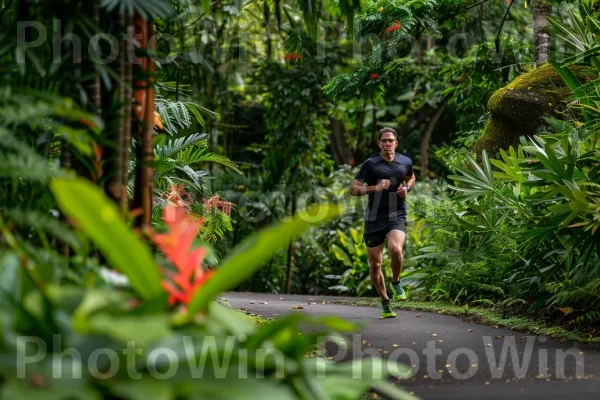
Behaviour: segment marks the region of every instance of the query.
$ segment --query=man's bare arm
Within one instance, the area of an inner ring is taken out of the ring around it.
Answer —
[[[407,182],[406,182],[409,187],[410,185],[411,189],[414,185],[416,181],[416,175],[414,174],[410,177],[409,178]]]
[[[359,180],[355,179],[353,183],[350,188],[350,192],[351,196],[360,196],[365,195],[371,193],[382,191],[390,186],[390,181],[385,179],[381,181],[375,186],[364,186],[364,183]]]

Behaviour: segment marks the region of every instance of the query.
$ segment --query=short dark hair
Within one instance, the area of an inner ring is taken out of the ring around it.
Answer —
[[[398,139],[398,136],[396,131],[392,128],[388,127],[383,127],[379,132],[379,140],[381,140],[383,134],[388,132],[393,134],[396,140]]]

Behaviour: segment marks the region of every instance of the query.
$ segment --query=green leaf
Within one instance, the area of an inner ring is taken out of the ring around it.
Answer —
[[[482,164],[484,168],[484,174],[487,179],[488,183],[493,187],[493,177],[491,167],[487,153],[487,151],[483,149],[482,156]]]
[[[209,15],[210,13],[211,4],[210,0],[202,0],[202,8],[203,12],[205,15]]]
[[[161,276],[148,247],[133,232],[125,223],[121,217],[117,206],[106,197],[100,188],[81,178],[71,179],[54,179],[49,185],[62,212],[75,220],[77,224],[102,252],[110,264],[126,275],[132,287],[145,299],[149,299],[162,295]]]
[[[261,400],[294,400],[296,398],[287,385],[278,384],[274,381],[265,379],[254,379],[250,378],[242,379],[208,379],[204,378],[185,387],[185,398],[191,400],[203,400],[207,399],[216,400],[236,400],[240,399]]]
[[[3,383],[1,394],[2,400],[21,400],[25,399],[46,400],[101,400],[102,398],[98,392],[88,387],[61,387],[55,386],[47,387],[42,390],[24,385],[26,381],[22,379],[12,379]]]
[[[353,264],[350,258],[346,253],[345,251],[335,244],[331,244],[331,249],[338,260],[342,261],[344,265],[349,267],[353,265]]]
[[[373,388],[378,392],[387,398],[391,399],[400,400],[419,400],[419,398],[412,395],[401,389],[392,383],[390,382],[381,380],[374,383]]]
[[[16,253],[6,252],[0,258],[0,303],[4,301],[8,297],[16,299],[21,299],[21,293],[19,281],[19,258]]]
[[[188,318],[200,311],[206,311],[210,302],[220,293],[234,288],[254,274],[260,268],[279,250],[288,245],[291,240],[310,227],[332,220],[341,214],[342,210],[341,206],[329,204],[318,204],[276,225],[266,228],[244,240],[240,245],[236,246],[224,261],[219,269],[195,294],[188,308]]]
[[[230,332],[234,332],[238,334],[244,334],[249,335],[257,330],[256,325],[251,321],[238,312],[226,308],[216,303],[211,303],[210,312],[211,318],[216,322],[221,324],[227,328]]]
[[[172,333],[169,324],[169,315],[164,313],[156,314],[124,315],[110,315],[106,313],[101,313],[93,316],[88,320],[89,327],[92,334],[102,334],[125,343],[134,341],[137,347],[144,348],[157,341],[169,337]]]
[[[149,399],[162,400],[171,400],[175,399],[175,395],[173,389],[169,386],[167,381],[161,380],[157,380],[145,377],[141,380],[133,380],[114,382],[109,382],[108,386],[111,392],[121,398],[131,400],[145,400]]]

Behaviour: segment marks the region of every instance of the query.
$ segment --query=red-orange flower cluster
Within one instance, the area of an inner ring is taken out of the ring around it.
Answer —
[[[401,27],[398,20],[396,20],[394,25],[390,27],[386,28],[386,32],[389,33],[400,29]]]
[[[374,80],[378,78],[379,77],[378,73],[372,73],[371,76],[371,80]]]
[[[284,59],[289,61],[290,60],[300,59],[302,58],[301,55],[300,55],[293,53],[287,53],[284,55]]]
[[[168,279],[163,280],[162,285],[169,295],[169,304],[173,305],[179,302],[185,304],[190,302],[195,291],[212,275],[213,271],[204,271],[201,264],[206,252],[204,248],[191,249],[192,244],[204,220],[189,216],[184,208],[169,204],[164,209],[163,218],[169,229],[168,233],[153,234],[151,238],[176,269],[176,272],[167,272]]]
[[[191,194],[187,192],[182,184],[173,184],[168,187],[167,192],[163,195],[167,200],[170,203],[178,207],[183,209],[187,212],[191,211],[190,210],[190,206],[192,202]]]
[[[228,216],[232,215],[231,214],[232,203],[221,199],[218,194],[210,198],[204,200],[204,206],[209,213],[213,207],[219,209]]]

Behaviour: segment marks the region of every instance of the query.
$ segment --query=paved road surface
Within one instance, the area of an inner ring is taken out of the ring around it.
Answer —
[[[247,308],[249,312],[272,318],[292,312],[302,312],[313,315],[336,315],[352,321],[361,321],[367,324],[360,331],[348,336],[350,347],[344,351],[331,342],[326,347],[327,355],[338,361],[347,361],[371,355],[387,359],[397,360],[412,367],[413,377],[398,382],[399,386],[425,400],[442,399],[563,399],[567,396],[577,396],[572,399],[600,399],[600,353],[584,346],[513,331],[508,329],[491,327],[464,321],[456,317],[434,313],[397,310],[398,318],[381,320],[379,308],[335,304],[336,300],[349,298],[325,296],[303,296],[232,292],[222,295],[235,309]],[[294,310],[291,306],[301,306],[303,310]]]

